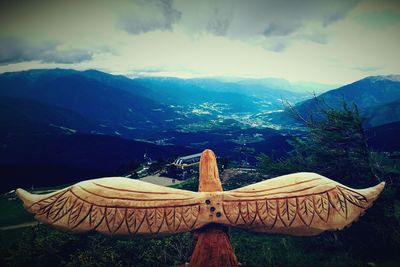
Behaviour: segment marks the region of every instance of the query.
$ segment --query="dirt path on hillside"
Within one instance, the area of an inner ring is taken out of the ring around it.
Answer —
[[[182,181],[165,177],[163,177],[156,175],[150,175],[152,176],[148,176],[140,178],[139,180],[157,185],[168,186],[181,183]]]
[[[7,226],[1,227],[0,228],[1,231],[11,230],[16,229],[30,227],[35,226],[39,224],[39,222],[35,221],[30,222],[22,223],[20,224]]]

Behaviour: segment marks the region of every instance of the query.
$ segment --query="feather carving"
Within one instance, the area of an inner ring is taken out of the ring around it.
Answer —
[[[142,234],[171,234],[198,229],[210,223],[217,223],[259,232],[298,235],[315,235],[327,230],[341,229],[357,219],[372,203],[384,188],[384,182],[372,188],[356,190],[314,173],[297,173],[289,175],[282,176],[233,190],[220,192],[194,192],[159,186],[136,180],[119,177],[103,178],[81,182],[56,192],[44,195],[35,195],[18,188],[17,193],[24,203],[24,207],[30,212],[35,214],[35,218],[40,222],[73,232],[96,231],[107,234],[127,235]]]

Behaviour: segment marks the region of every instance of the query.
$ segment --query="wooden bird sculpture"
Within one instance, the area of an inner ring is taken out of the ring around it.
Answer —
[[[34,214],[37,220],[63,230],[75,232],[95,231],[106,234],[125,235],[148,234],[171,234],[195,230],[210,224],[218,224],[233,227],[239,227],[256,232],[286,234],[300,236],[316,235],[324,231],[342,229],[358,218],[377,198],[384,187],[384,183],[365,189],[353,189],[315,173],[297,173],[278,177],[230,191],[223,191],[219,180],[215,157],[212,151],[208,150],[203,152],[200,164],[200,184],[198,192],[169,188],[131,179],[119,177],[104,178],[84,181],[53,193],[42,195],[31,194],[21,189],[17,189],[17,194],[28,211]]]

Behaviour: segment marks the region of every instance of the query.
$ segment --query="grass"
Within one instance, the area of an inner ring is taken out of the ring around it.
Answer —
[[[0,227],[19,224],[33,221],[33,215],[27,212],[23,207],[22,202],[18,199],[9,200],[5,197],[0,197],[0,208],[1,212],[0,221]]]
[[[28,230],[30,229],[13,229],[5,231],[0,231],[0,248],[7,248],[9,247],[25,234],[30,231]]]
[[[28,212],[24,209],[21,201],[17,198],[13,199],[9,199],[9,196],[1,195],[0,198],[0,209],[1,213],[0,220],[0,227],[15,225],[23,223],[35,221],[33,215]],[[34,189],[32,192],[38,194],[44,194],[52,192],[66,187],[70,185],[60,185],[62,186],[50,187],[43,187]]]

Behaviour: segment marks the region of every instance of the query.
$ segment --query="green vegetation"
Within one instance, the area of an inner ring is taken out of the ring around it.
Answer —
[[[191,234],[187,233],[169,237],[148,239],[149,238],[136,237],[132,239],[125,239],[110,237],[92,233],[88,234],[75,235],[55,230],[48,227],[39,225],[22,231],[4,232],[0,232],[0,265],[3,266],[173,266],[183,262],[190,256],[191,248]],[[11,237],[13,242],[8,242]]]
[[[362,119],[356,106],[349,108],[345,103],[342,110],[328,109],[322,109],[319,115],[325,119],[301,118],[307,128],[307,136],[293,138],[294,150],[285,158],[275,161],[263,154],[259,158],[259,166],[262,172],[269,175],[278,175],[301,171],[306,171],[315,172],[351,186],[359,186],[375,184],[379,179],[375,172],[376,167],[371,160],[371,154],[368,148],[366,138],[362,124]]]
[[[8,199],[4,197],[0,197],[0,204],[2,216],[0,216],[0,227],[19,224],[33,221],[33,216],[24,210],[22,203],[19,199],[9,200]]]
[[[230,118],[224,118],[222,119],[211,119],[206,121],[194,122],[190,124],[182,126],[182,130],[186,132],[209,131],[214,132],[215,130],[226,129],[247,129],[250,127],[249,126],[237,120]],[[238,116],[240,115],[235,115]]]
[[[33,215],[29,213],[24,209],[21,201],[12,193],[8,193],[0,196],[0,210],[2,211],[2,215],[0,218],[0,227],[11,226],[34,221]],[[38,194],[44,194],[52,192],[58,190],[63,189],[71,184],[62,185],[53,187],[42,187],[36,188],[31,192]]]
[[[285,158],[274,160],[265,155],[259,156],[259,168],[261,173],[272,176],[286,174],[299,171],[311,171],[319,173],[342,183],[356,187],[363,187],[375,184],[380,181],[386,181],[386,187],[382,194],[371,209],[367,211],[365,216],[348,229],[334,233],[326,233],[320,236],[305,239],[287,238],[295,248],[291,253],[295,258],[298,250],[303,250],[307,247],[313,250],[306,253],[308,265],[318,265],[315,256],[321,255],[325,266],[365,266],[369,261],[379,266],[394,266],[400,262],[399,250],[400,252],[400,186],[400,159],[390,159],[387,154],[373,152],[368,148],[362,125],[362,120],[355,105],[352,109],[343,104],[343,110],[336,110],[330,109],[322,110],[324,118],[323,120],[304,119],[308,132],[307,136],[295,138],[293,144],[295,149]],[[304,259],[300,257],[294,266],[307,266]],[[327,252],[332,253],[338,258],[328,259],[332,256],[323,255]],[[288,266],[293,265],[287,262],[281,265]],[[328,239],[334,235],[334,239]]]
[[[162,238],[153,238],[135,237],[131,239],[104,236],[96,233],[74,235],[58,231],[42,225],[22,230],[5,231],[0,233],[0,266],[21,266],[25,265],[46,266],[175,266],[185,262],[191,254],[192,248],[192,235],[188,233]],[[380,212],[376,213],[377,207],[372,215],[371,211],[352,227],[339,232],[327,233],[314,237],[296,237],[256,234],[233,228],[230,233],[232,245],[239,260],[245,266],[366,266],[369,261],[379,266],[395,266],[400,259],[397,252],[400,244],[400,231],[389,232],[396,229],[385,229],[381,225],[390,221],[386,218],[380,223],[376,222],[376,216],[381,216]],[[378,209],[384,208],[381,201]]]
[[[179,189],[183,189],[187,190],[196,191],[197,193],[198,189],[198,178],[196,177],[190,177],[181,183],[173,185],[171,187]]]

